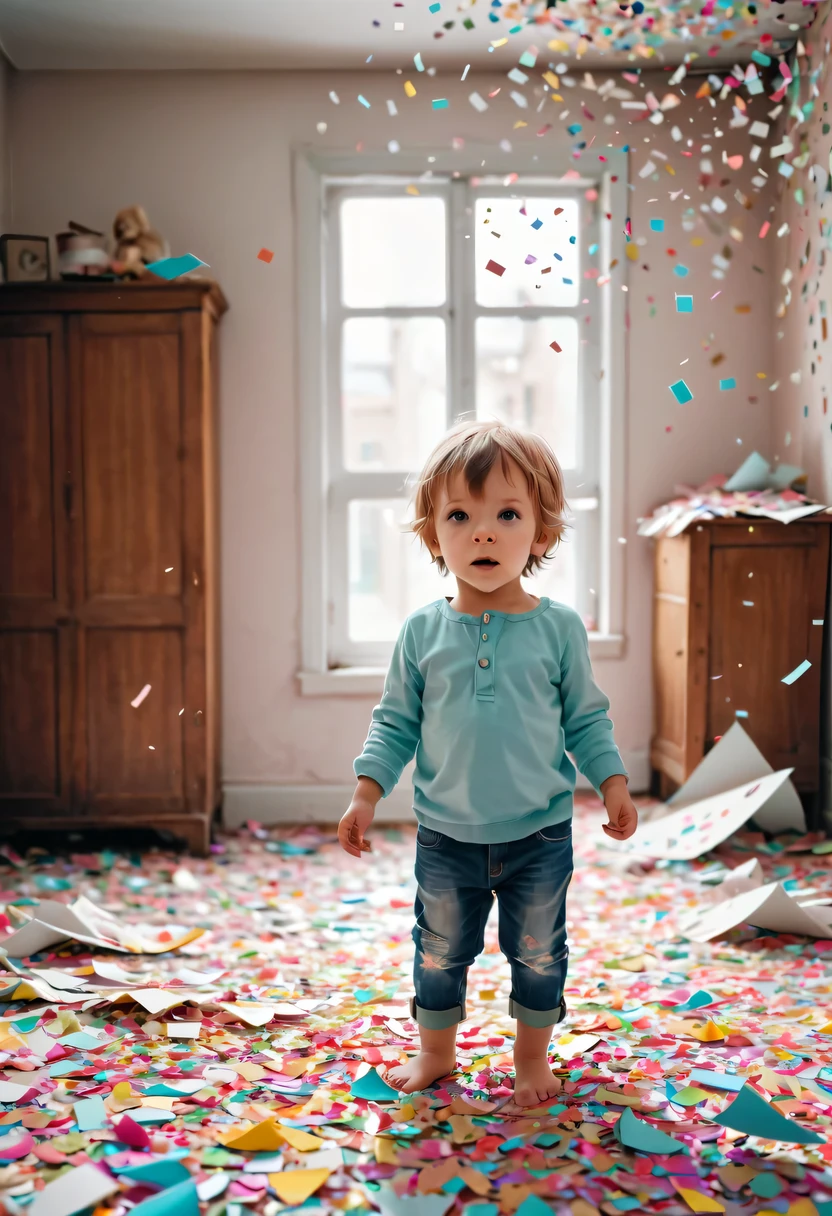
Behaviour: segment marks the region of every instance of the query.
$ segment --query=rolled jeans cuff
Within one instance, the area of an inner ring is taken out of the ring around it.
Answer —
[[[532,1028],[541,1028],[561,1022],[566,1017],[567,1009],[565,999],[559,1006],[552,1009],[541,1011],[527,1008],[510,998],[508,1014]]]
[[[458,1024],[466,1019],[466,1009],[464,1004],[456,1005],[442,1011],[429,1010],[417,1005],[416,998],[412,997],[410,1001],[410,1012],[413,1019],[421,1026],[431,1029],[444,1029],[450,1026]]]

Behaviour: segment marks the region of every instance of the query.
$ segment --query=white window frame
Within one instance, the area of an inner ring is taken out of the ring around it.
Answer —
[[[326,266],[336,254],[324,204],[328,190],[337,185],[346,191],[361,178],[400,193],[402,176],[419,179],[420,193],[431,192],[431,177],[426,177],[424,155],[397,155],[394,177],[389,160],[354,154],[319,155],[303,150],[294,155],[294,188],[297,229],[301,514],[301,646],[300,691],[306,695],[381,695],[387,666],[378,644],[349,644],[350,665],[329,666],[331,654],[343,650],[346,610],[339,626],[333,609],[336,596],[347,597],[346,512],[350,498],[410,498],[406,471],[349,472],[337,467],[341,451],[339,427],[340,374],[336,319],[341,303],[334,299]],[[592,310],[601,377],[598,396],[597,468],[567,479],[567,497],[575,506],[582,495],[601,500],[596,519],[600,537],[594,580],[600,585],[597,606],[598,630],[589,634],[592,659],[624,656],[624,555],[617,539],[625,512],[626,354],[625,332],[627,271],[623,222],[627,209],[627,154],[608,150],[608,161],[597,177],[560,181],[529,161],[528,166],[496,164],[492,147],[486,160],[493,173],[520,172],[524,184],[502,189],[484,186],[479,193],[568,194],[593,187],[597,190],[597,266],[604,275],[615,258],[619,261],[613,282],[599,288],[594,281],[579,278],[579,298],[598,291],[600,306]],[[449,424],[459,401],[472,399],[474,387],[464,375],[474,367],[472,352],[461,349],[461,343],[473,341],[473,314],[500,315],[500,310],[476,308],[469,292],[458,291],[459,282],[473,282],[474,240],[459,239],[449,244],[447,300],[437,309],[401,309],[400,314],[449,315],[453,300],[469,313],[459,325],[448,326]],[[485,150],[469,146],[464,164],[458,154],[438,154],[432,167],[434,175],[481,175]],[[447,225],[471,228],[452,181]],[[527,317],[559,311],[570,316],[574,309],[505,308],[504,312]],[[384,309],[366,313],[396,315],[396,310]]]

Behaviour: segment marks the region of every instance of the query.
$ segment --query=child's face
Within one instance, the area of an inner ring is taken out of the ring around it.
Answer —
[[[434,555],[441,555],[449,569],[456,577],[484,592],[492,592],[521,576],[531,553],[540,556],[546,553],[547,539],[537,522],[522,470],[509,457],[510,481],[503,473],[500,461],[495,462],[484,483],[482,499],[474,498],[461,473],[457,473],[442,487],[434,514],[434,527],[428,531],[429,548]],[[495,565],[475,564],[488,557]]]

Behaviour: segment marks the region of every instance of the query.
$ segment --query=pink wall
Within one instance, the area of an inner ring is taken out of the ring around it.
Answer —
[[[829,264],[829,226],[832,221],[832,195],[826,192],[831,136],[823,134],[823,125],[832,121],[828,108],[832,103],[832,76],[824,67],[816,97],[810,98],[805,87],[800,101],[813,100],[814,108],[807,122],[795,130],[789,118],[785,128],[802,154],[801,140],[806,140],[807,168],[818,164],[823,174],[814,185],[805,171],[795,173],[788,184],[779,178],[778,224],[787,222],[790,230],[774,242],[776,252],[775,329],[775,369],[779,387],[773,395],[773,440],[782,460],[806,468],[810,495],[832,504],[832,345],[823,336],[821,310],[827,311],[827,333],[832,325],[832,269]],[[812,60],[801,59],[802,75],[827,62],[832,23],[827,9],[826,21],[806,41]],[[786,285],[782,280],[788,267],[794,276]],[[797,201],[801,189],[804,201]]]
[[[660,126],[626,123],[627,113],[577,88],[548,116],[518,110],[504,92],[483,116],[467,103],[467,93],[506,86],[505,78],[437,81],[427,95],[449,97],[449,111],[415,108],[391,76],[305,73],[67,73],[16,73],[12,89],[13,229],[55,233],[71,219],[106,228],[118,208],[140,200],[176,252],[192,251],[209,263],[232,304],[223,322],[221,408],[225,779],[232,784],[350,783],[352,762],[365,736],[373,698],[303,698],[298,695],[300,563],[318,556],[299,552],[298,459],[291,149],[298,146],[383,150],[391,137],[429,152],[457,135],[493,146],[501,137],[532,146],[546,169],[547,155],[566,134],[556,115],[569,106],[597,141],[632,145],[630,213],[634,237],[648,237],[639,262],[629,267],[631,311],[627,427],[627,507],[616,533],[627,538],[627,657],[597,663],[597,678],[611,697],[619,742],[633,767],[644,775],[651,728],[651,554],[649,542],[634,538],[635,519],[671,493],[677,481],[699,482],[715,471],[729,471],[754,447],[769,452],[769,401],[755,375],[772,361],[770,245],[755,238],[769,204],[756,194],[751,213],[733,200],[737,184],[747,190],[748,165],[735,175],[720,164],[722,147],[732,154],[747,150],[745,132],[728,129],[729,110],[689,99]],[[716,114],[724,136],[712,138],[715,182],[699,190],[700,154],[670,139],[673,123],[698,140],[714,129]],[[719,193],[729,206],[714,233],[698,218],[700,205]],[[710,278],[710,258],[728,244],[734,256],[725,282]],[[675,177],[657,160],[658,181],[637,176],[655,148],[666,155]],[[683,376],[696,394],[688,406],[677,406],[667,386]],[[695,295],[693,316],[676,315],[673,290]],[[718,375],[736,375],[736,391],[719,394]],[[271,267],[255,259],[262,244],[277,252]],[[652,216],[666,219],[663,235],[647,231]],[[401,115],[390,120],[384,101],[394,95]],[[692,231],[682,229],[683,208],[694,208]],[[666,75],[650,82],[660,98],[667,92]],[[547,116],[555,127],[541,140],[535,134]],[[686,280],[672,274],[678,261],[692,268]],[[353,100],[360,91],[374,103],[369,112]],[[581,99],[595,116],[595,123],[579,117]],[[738,316],[734,305],[752,303],[751,316]],[[717,370],[709,361],[718,349],[727,357]],[[744,242],[731,239],[729,224],[743,229]],[[670,201],[668,192],[682,189],[691,198]],[[331,88],[343,98],[338,108],[326,99]],[[314,129],[321,119],[330,125],[323,138]],[[525,129],[511,130],[520,117],[529,121]]]

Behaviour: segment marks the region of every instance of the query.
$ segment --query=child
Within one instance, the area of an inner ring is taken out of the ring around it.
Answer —
[[[448,433],[429,458],[417,484],[415,531],[442,572],[456,575],[457,593],[416,610],[404,621],[362,754],[353,763],[358,786],[338,829],[341,846],[356,858],[371,848],[364,838],[379,799],[389,794],[415,752],[414,808],[417,819],[414,986],[411,1012],[420,1029],[420,1054],[388,1072],[388,1082],[405,1093],[423,1089],[455,1068],[456,1025],[464,1019],[467,970],[484,946],[484,929],[495,894],[499,904],[499,942],[512,967],[510,1013],[518,1022],[514,1049],[516,1105],[536,1106],[557,1092],[547,1053],[553,1026],[566,1016],[563,992],[567,968],[565,898],[572,871],[571,816],[576,771],[566,753],[603,797],[609,820],[604,832],[615,839],[628,839],[637,827],[637,813],[627,790],[627,776],[612,735],[608,701],[593,681],[584,626],[572,608],[526,592],[519,581],[555,549],[563,531],[564,498],[560,466],[544,438],[493,421],[463,422]]]

